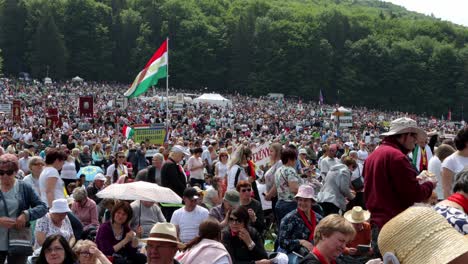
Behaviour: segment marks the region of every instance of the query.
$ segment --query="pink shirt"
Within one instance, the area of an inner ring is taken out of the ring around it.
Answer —
[[[80,220],[83,225],[83,228],[86,229],[93,225],[97,227],[99,225],[97,213],[97,208],[96,204],[92,199],[88,198],[86,198],[87,200],[86,204],[83,206],[79,203],[75,201],[72,205],[71,209],[75,216]]]

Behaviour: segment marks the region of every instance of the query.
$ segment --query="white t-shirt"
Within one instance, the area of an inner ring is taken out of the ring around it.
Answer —
[[[51,207],[53,205],[49,205],[47,200],[46,189],[47,183],[47,179],[52,178],[57,178],[57,181],[55,185],[54,192],[54,200],[62,198],[65,198],[64,189],[64,183],[62,179],[60,177],[58,170],[53,167],[45,167],[40,175],[39,179],[39,183],[40,195],[42,201],[47,204],[48,207]]]
[[[242,180],[248,180],[248,176],[243,168],[242,168],[238,165],[233,165],[229,170],[228,175],[228,179],[227,190],[231,190],[236,188],[235,183],[235,178],[238,170],[240,167],[240,171],[241,170],[239,174],[237,183]]]
[[[201,157],[197,158],[196,158],[193,156],[191,156],[188,160],[187,164],[187,168],[190,172],[190,178],[201,180],[205,180],[204,179],[203,168],[204,170],[203,163]],[[193,168],[198,168],[194,170]],[[199,167],[202,166],[201,168]]]
[[[76,180],[77,178],[77,174],[74,160],[72,161],[65,161],[61,171],[61,178],[66,179],[71,179]]]
[[[442,169],[441,164],[442,164],[439,158],[438,157],[434,155],[429,161],[428,164],[428,171],[434,174],[435,175],[438,182],[438,184],[436,186],[435,191],[438,197],[438,199],[444,199],[443,191],[441,181],[442,183],[441,173]]]
[[[175,211],[171,219],[171,223],[178,226],[180,232],[179,236],[181,241],[185,243],[189,242],[199,234],[199,226],[201,222],[208,218],[209,213],[207,209],[197,205],[195,209],[190,212],[186,211],[185,207],[179,209]]]
[[[122,165],[118,165],[117,174],[118,178],[123,175],[128,175],[128,169],[126,165],[120,164]],[[107,169],[106,173],[106,177],[110,177],[111,181],[112,184],[113,182],[113,177],[115,169],[115,164],[111,164]]]
[[[443,168],[447,168],[455,174],[465,169],[468,169],[468,157],[464,157],[459,155],[457,151],[448,157],[442,162],[442,170],[444,169]],[[455,179],[453,176],[453,181],[454,183]]]

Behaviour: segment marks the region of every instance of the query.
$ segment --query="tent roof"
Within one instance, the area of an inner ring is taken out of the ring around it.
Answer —
[[[230,100],[223,97],[222,95],[214,93],[206,93],[202,95],[196,98],[196,99],[209,100],[216,100],[221,101],[225,100],[226,101],[230,101]]]

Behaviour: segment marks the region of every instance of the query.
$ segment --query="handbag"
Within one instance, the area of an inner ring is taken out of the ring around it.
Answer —
[[[23,255],[30,256],[33,252],[32,243],[31,245],[32,236],[31,231],[29,227],[24,228],[19,230],[12,228],[8,229],[8,240],[9,244],[8,251],[9,255]],[[2,192],[0,190],[0,196],[3,201],[5,213],[7,217],[9,217],[7,204]]]
[[[354,180],[352,182],[351,180],[351,184],[354,190],[359,191],[363,189],[364,188],[364,184],[362,180],[362,177],[359,177]]]

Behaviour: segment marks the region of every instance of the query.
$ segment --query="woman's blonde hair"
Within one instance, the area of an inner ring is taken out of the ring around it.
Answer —
[[[314,243],[317,244],[322,240],[332,235],[333,233],[338,232],[347,235],[351,236],[350,242],[356,234],[356,232],[352,224],[345,219],[344,217],[337,214],[331,214],[321,220],[317,226],[315,230],[314,237]]]
[[[73,248],[73,252],[78,256],[81,251],[85,249],[89,249],[92,245],[93,246],[97,248],[97,244],[90,240],[78,240],[75,244]],[[95,257],[96,262],[94,263],[98,264],[101,264],[101,262]]]

